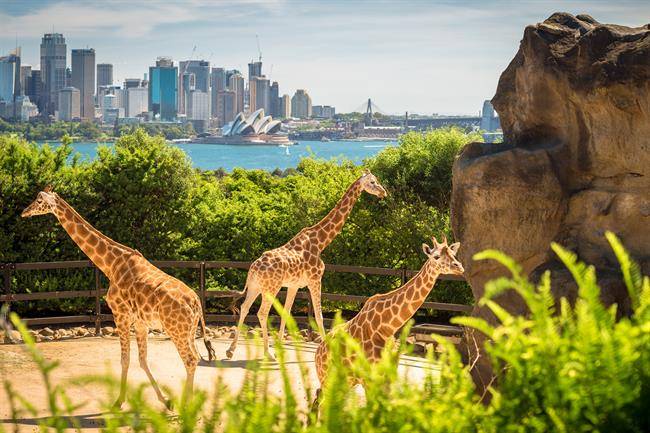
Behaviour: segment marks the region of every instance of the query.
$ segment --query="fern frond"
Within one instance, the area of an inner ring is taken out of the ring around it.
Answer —
[[[633,260],[631,258],[616,235],[612,231],[607,231],[605,235],[620,265],[624,280],[626,286],[631,300],[633,309],[636,310],[639,306],[639,297],[642,291],[643,279],[639,265]]]

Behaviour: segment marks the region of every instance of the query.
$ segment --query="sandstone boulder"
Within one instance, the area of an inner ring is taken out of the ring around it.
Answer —
[[[456,237],[463,244],[459,254],[466,270],[466,276],[477,299],[483,295],[484,282],[504,274],[504,270],[493,263],[472,261],[473,254],[487,248],[497,248],[515,258],[533,279],[547,269],[552,269],[555,295],[575,298],[577,288],[549,248],[550,241],[555,241],[575,251],[581,259],[596,266],[606,302],[619,304],[622,314],[630,311],[615,258],[603,235],[609,229],[618,235],[646,274],[650,273],[650,25],[635,28],[599,23],[589,16],[556,13],[543,22],[526,28],[518,52],[500,78],[493,104],[499,114],[504,136],[504,144],[473,143],[465,148],[453,167],[452,226]],[[498,301],[511,312],[524,313],[525,309],[520,299],[510,292]],[[485,310],[477,309],[476,314],[493,320]]]

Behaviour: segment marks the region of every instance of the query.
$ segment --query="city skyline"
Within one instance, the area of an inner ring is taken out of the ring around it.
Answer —
[[[523,4],[511,2],[402,2],[397,5],[387,2],[328,3],[272,1],[221,2],[189,1],[184,3],[151,1],[122,8],[116,6],[125,2],[79,2],[43,0],[25,2],[0,1],[0,20],[8,25],[0,36],[0,51],[5,54],[18,45],[22,47],[23,63],[39,68],[39,44],[44,33],[63,33],[66,39],[69,60],[72,48],[95,48],[97,62],[114,64],[114,81],[119,84],[126,78],[142,78],[158,56],[169,56],[177,63],[188,59],[207,60],[213,65],[247,72],[247,64],[258,57],[256,34],[259,38],[267,78],[281,83],[281,93],[294,94],[297,89],[308,89],[314,104],[334,104],[341,113],[356,110],[369,96],[387,113],[417,112],[423,114],[471,114],[480,110],[484,99],[492,98],[500,74],[516,51],[525,26],[543,20],[557,10],[590,14],[600,21],[636,26],[645,24],[641,19],[650,15],[650,4],[641,2],[610,5],[604,2],[530,2]]]

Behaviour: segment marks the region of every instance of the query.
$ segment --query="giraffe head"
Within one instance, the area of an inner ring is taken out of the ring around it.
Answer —
[[[455,257],[460,245],[459,241],[448,246],[446,237],[443,233],[443,239],[440,243],[432,236],[433,248],[425,243],[423,245],[423,251],[437,266],[441,274],[461,275],[465,272],[461,262]]]
[[[25,208],[21,214],[22,217],[29,217],[37,215],[41,215],[49,213],[53,213],[56,206],[56,201],[57,195],[52,190],[51,186],[47,186],[43,191],[39,192],[35,200],[26,208]]]
[[[383,198],[387,196],[387,192],[384,188],[378,181],[376,177],[367,169],[365,169],[363,174],[359,180],[361,187],[368,193],[376,196],[380,198]]]

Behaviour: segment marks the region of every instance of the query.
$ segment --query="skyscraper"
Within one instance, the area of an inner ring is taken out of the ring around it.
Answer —
[[[64,121],[71,121],[80,118],[80,94],[79,90],[73,87],[65,87],[58,92],[58,119]]]
[[[178,82],[178,68],[173,65],[173,61],[169,58],[162,57],[157,59],[156,66],[149,67],[149,110],[155,115],[159,115],[161,120],[172,121],[176,119],[177,115],[178,92],[177,88]]]
[[[13,103],[16,89],[20,89],[16,79],[16,72],[17,64],[15,60],[15,56],[8,56],[0,57],[0,100],[9,103]],[[18,81],[21,75],[18,72]]]
[[[264,75],[259,77],[253,77],[249,83],[249,109],[251,113],[259,109],[264,109],[266,114],[270,113],[270,81]]]
[[[113,85],[113,64],[101,63],[97,65],[97,84],[96,95],[98,95],[98,106],[99,104],[99,90],[100,86],[106,86]]]
[[[125,87],[124,91],[125,101],[125,117],[135,117],[147,111],[148,109],[148,89],[144,87]]]
[[[218,108],[220,115],[220,124],[223,125],[233,121],[237,113],[236,108],[236,93],[231,90],[222,90],[220,92],[219,103],[221,104]]]
[[[228,89],[235,92],[235,110],[236,114],[244,111],[245,84],[244,77],[238,72],[231,75],[228,80]]]
[[[27,82],[29,77],[31,77],[32,69],[31,65],[22,65],[21,63],[20,70],[20,88],[21,92],[19,92],[23,95],[26,95]]]
[[[189,90],[196,90],[209,93],[210,89],[210,65],[208,61],[202,60],[188,60],[179,62],[178,104],[178,113],[188,115],[187,108],[189,100]],[[193,87],[187,82],[188,78],[193,80]],[[190,78],[193,74],[194,78]]]
[[[291,99],[289,95],[288,94],[284,94],[280,99],[280,112],[278,116],[279,117],[285,119],[291,117]]]
[[[248,67],[249,81],[253,79],[253,77],[258,77],[262,76],[262,62],[260,61],[256,62],[252,61],[248,65]]]
[[[291,113],[292,117],[303,119],[310,118],[312,115],[312,104],[311,99],[307,92],[303,89],[298,89],[295,93],[291,100]]]
[[[274,117],[279,117],[280,107],[279,86],[277,81],[274,81],[270,87],[270,109],[268,114]]]
[[[43,106],[45,114],[53,114],[57,108],[58,104],[58,92],[65,86],[66,78],[66,70],[67,48],[63,35],[59,33],[51,33],[43,36],[40,48],[41,77],[43,81],[43,95],[44,101]]]
[[[43,111],[43,105],[44,101],[42,99],[43,88],[43,84],[40,70],[32,69],[31,74],[26,80],[25,93],[30,99],[33,102],[38,106],[39,110]]]
[[[92,120],[95,116],[94,104],[95,82],[95,49],[73,49],[71,53],[72,71],[71,86],[79,90],[80,94],[80,118],[86,120]]]
[[[16,106],[16,99],[20,97],[22,93],[20,80],[21,81],[20,48],[7,56],[0,57],[0,101],[4,102],[3,115],[14,119],[17,117]]]
[[[223,111],[222,113],[223,104],[221,100],[221,93],[226,89],[227,85],[226,71],[220,67],[218,68],[212,68],[211,77],[211,95],[212,117],[220,119],[223,123]]]

